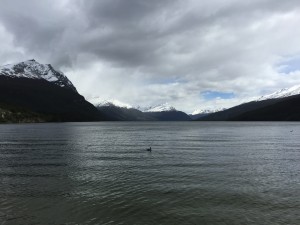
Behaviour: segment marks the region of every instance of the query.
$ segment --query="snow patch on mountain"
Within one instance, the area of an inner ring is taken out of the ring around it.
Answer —
[[[13,78],[20,78],[39,79],[43,79],[49,82],[55,83],[57,85],[71,89],[77,93],[76,89],[72,83],[63,73],[56,70],[49,64],[41,64],[36,61],[34,59],[26,61],[15,64],[10,64],[2,66],[0,66],[0,75],[5,76],[7,76]]]
[[[275,92],[268,95],[262,96],[256,100],[254,101],[261,101],[265,100],[270,99],[282,98],[291,96],[300,94],[300,85],[297,85],[290,88],[285,88]]]
[[[143,107],[139,106],[133,106],[127,103],[122,102],[116,99],[103,100],[101,97],[91,97],[93,98],[88,98],[88,101],[94,105],[95,107],[114,106],[122,108],[132,109],[131,108],[139,110],[143,112],[154,112],[173,111],[177,111],[175,108],[167,103],[162,104],[154,106]]]
[[[141,110],[144,112],[157,112],[172,111],[178,111],[175,108],[168,103],[164,103],[159,105],[147,107]]]
[[[122,108],[129,108],[127,109],[133,108],[132,106],[126,103],[124,103],[120,101],[115,99],[105,100],[104,100],[99,97],[95,97],[87,100],[94,105],[96,107],[113,106],[119,107]]]
[[[209,114],[219,112],[224,110],[227,108],[218,108],[216,109],[198,109],[192,112],[191,115],[204,114]]]

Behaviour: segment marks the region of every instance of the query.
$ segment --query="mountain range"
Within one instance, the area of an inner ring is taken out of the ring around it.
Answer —
[[[270,94],[259,97],[252,101],[241,104],[227,109],[223,108],[213,109],[199,109],[188,115],[186,113],[178,111],[173,107],[166,103],[161,105],[142,108],[138,107],[135,108],[127,104],[123,103],[110,102],[109,110],[103,106],[105,104],[98,104],[98,108],[101,112],[106,110],[107,115],[111,115],[113,111],[119,111],[118,117],[120,118],[122,114],[123,116],[121,120],[127,120],[129,115],[135,114],[139,115],[128,120],[160,120],[167,121],[180,120],[185,121],[189,120],[210,121],[296,121],[300,120],[300,111],[297,106],[300,99],[300,85],[297,85],[290,88],[285,88]],[[99,105],[102,105],[100,108]],[[143,116],[147,115],[147,117]]]
[[[89,99],[90,102],[93,103],[96,108],[103,114],[110,118],[110,120],[131,121],[188,121],[192,119],[185,113],[177,110],[173,107],[167,103],[159,105],[146,107],[143,108],[138,106],[133,108],[130,104],[123,103],[117,100],[106,100],[102,101],[99,97]]]
[[[139,106],[135,107],[117,100],[101,100],[101,97],[92,98],[87,100],[79,94],[72,82],[61,72],[55,69],[49,64],[41,64],[33,59],[15,64],[11,64],[0,67],[0,122],[51,122],[58,121],[62,122],[73,121],[101,121],[105,120],[116,121],[186,121],[190,120],[211,121],[300,121],[300,84],[289,88],[282,89],[271,94],[259,97],[252,101],[226,109],[222,108],[218,109],[203,109],[195,110],[192,114],[188,115],[184,112],[176,110],[176,108],[167,103],[155,106],[141,107]]]

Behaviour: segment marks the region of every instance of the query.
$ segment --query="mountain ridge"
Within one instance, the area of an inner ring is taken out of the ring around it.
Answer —
[[[63,73],[59,71],[54,69],[51,64],[42,64],[38,62],[34,59],[33,59],[22,62],[21,62],[14,64],[9,64],[2,66],[0,66],[0,75],[5,76],[12,78],[21,78],[38,79],[42,79],[55,84],[61,87],[67,88],[73,90],[74,92],[78,92],[77,91],[75,87],[72,83]]]
[[[291,96],[300,94],[300,85],[296,85],[289,88],[284,88],[267,95],[262,96],[259,98],[254,101],[257,101],[267,100],[269,99],[282,98]]]
[[[174,111],[178,111],[174,108],[176,107],[171,106],[170,104],[166,102],[167,103],[163,103],[158,105],[146,107],[141,111],[146,112],[163,112]]]
[[[127,109],[133,108],[135,108],[126,103],[124,103],[116,99],[102,100],[102,98],[100,97],[96,97],[92,98],[88,98],[87,100],[91,103],[96,107],[109,106],[114,106],[122,108],[129,108]]]
[[[168,104],[163,104],[154,107],[150,107],[145,110],[140,109],[132,107],[128,104],[115,100],[116,101],[107,100],[103,101],[103,100],[99,101],[99,99],[90,99],[90,102],[94,104],[94,105],[100,112],[104,114],[112,120],[131,121],[187,121],[191,119],[185,112],[178,111],[173,107]]]

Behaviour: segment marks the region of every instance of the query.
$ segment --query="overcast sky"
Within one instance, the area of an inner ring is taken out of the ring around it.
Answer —
[[[190,112],[199,108],[227,107],[248,99],[254,96],[258,96],[300,83],[300,0],[41,0],[0,0],[0,64],[13,63],[33,58],[42,63],[49,63],[66,74],[81,94],[87,97],[98,96],[104,99],[117,99],[128,104],[146,106],[167,102],[178,109]]]

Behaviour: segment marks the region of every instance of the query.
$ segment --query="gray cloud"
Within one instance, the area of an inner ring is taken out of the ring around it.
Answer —
[[[297,0],[278,1],[274,0],[254,0],[250,1],[228,0],[206,0],[202,1],[192,0],[155,0],[151,1],[141,0],[72,0],[30,0],[26,1],[16,0],[2,0],[0,11],[0,64],[34,58],[45,63],[51,63],[66,73],[84,96],[98,95],[104,98],[115,98],[136,105],[156,104],[167,101],[180,109],[191,111],[196,108],[232,105],[258,95],[300,82],[300,74],[297,70],[287,74],[282,74],[282,70],[278,70],[278,64],[300,54],[299,38],[300,14],[300,6]],[[234,93],[235,99],[224,99],[206,100],[200,93],[211,91]]]

